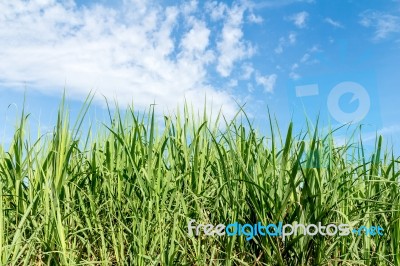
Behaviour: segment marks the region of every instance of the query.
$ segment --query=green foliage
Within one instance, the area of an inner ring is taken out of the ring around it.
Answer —
[[[232,121],[209,121],[205,111],[203,117],[197,116],[186,107],[182,113],[164,117],[163,126],[158,126],[153,109],[146,115],[139,116],[131,107],[122,116],[118,109],[110,117],[111,121],[96,130],[95,136],[90,132],[83,137],[82,125],[91,100],[89,97],[74,126],[70,126],[67,108],[61,106],[52,136],[43,136],[32,142],[26,129],[28,116],[23,113],[9,150],[0,147],[0,264],[5,265],[261,265],[400,265],[399,158],[382,148],[382,138],[378,137],[375,151],[367,158],[362,140],[342,146],[333,145],[333,131],[321,136],[317,127],[297,136],[293,136],[293,124],[289,126],[286,136],[281,136],[275,122],[269,121],[271,131],[268,136],[261,136],[252,126],[243,111]],[[354,225],[379,225],[385,228],[385,235],[380,237],[355,236],[339,237],[305,236],[289,237],[285,242],[275,237],[257,237],[249,242],[243,237],[220,237],[188,236],[187,224],[190,219],[196,219],[198,223],[216,224],[237,221],[243,223],[294,223],[348,223]],[[239,122],[241,116],[247,123]]]

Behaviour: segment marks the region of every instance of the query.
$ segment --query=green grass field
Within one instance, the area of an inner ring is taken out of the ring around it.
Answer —
[[[67,108],[61,106],[53,133],[35,139],[27,126],[28,115],[22,114],[10,148],[0,147],[0,259],[2,265],[400,265],[400,221],[399,158],[383,145],[382,137],[377,137],[375,151],[367,153],[359,136],[355,135],[352,142],[340,147],[334,145],[332,131],[325,135],[309,126],[303,134],[295,135],[291,125],[287,129],[278,128],[273,119],[264,122],[270,126],[272,134],[260,135],[251,125],[242,111],[233,121],[227,121],[221,116],[214,122],[207,121],[208,114],[197,115],[187,109],[177,115],[165,116],[163,126],[159,126],[152,111],[139,115],[131,109],[121,114],[117,111],[91,134],[83,134],[84,116],[88,106],[84,107],[77,121],[70,121]],[[279,237],[257,237],[247,242],[244,236],[189,236],[187,226],[190,218],[204,224],[229,223],[233,221],[244,223],[275,223],[279,221],[286,223],[346,223],[354,225],[381,225],[385,230],[384,236],[292,236],[284,241]]]

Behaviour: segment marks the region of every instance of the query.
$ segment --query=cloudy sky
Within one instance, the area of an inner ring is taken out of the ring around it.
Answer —
[[[25,93],[29,110],[37,122],[46,125],[53,118],[64,88],[73,109],[78,108],[89,92],[95,92],[95,105],[101,113],[105,105],[104,97],[117,101],[123,107],[133,102],[137,110],[144,110],[155,102],[160,113],[171,110],[186,100],[196,108],[202,108],[206,94],[208,109],[221,110],[228,117],[232,117],[238,109],[238,105],[243,105],[255,123],[261,127],[267,125],[267,106],[284,126],[292,118],[297,125],[304,125],[304,116],[314,120],[319,115],[334,126],[348,122],[361,123],[367,126],[366,138],[371,140],[375,131],[395,140],[400,133],[399,103],[400,97],[400,1],[357,1],[353,0],[327,1],[310,0],[222,1],[152,1],[138,0],[106,1],[0,0],[0,118],[3,142],[9,137],[6,132],[14,123]]]

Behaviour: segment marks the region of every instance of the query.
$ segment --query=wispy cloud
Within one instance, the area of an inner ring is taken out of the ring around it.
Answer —
[[[297,36],[296,33],[292,32],[290,32],[287,37],[288,38],[282,37],[280,38],[278,42],[278,46],[274,49],[274,52],[277,54],[281,54],[284,50],[284,48],[288,46],[293,45],[295,44],[297,40]]]
[[[291,67],[291,72],[289,74],[289,78],[291,78],[293,80],[297,80],[301,78],[300,74],[299,74],[295,71],[299,68],[299,64],[298,63],[294,63]]]
[[[301,63],[303,63],[307,62],[310,58],[310,54],[309,53],[305,53],[300,60]]]
[[[307,20],[309,16],[308,12],[304,11],[297,13],[287,18],[288,20],[293,22],[296,27],[301,28],[305,28],[307,24]]]
[[[290,33],[288,37],[289,43],[291,44],[295,44],[297,39],[297,37],[295,33]]]
[[[344,28],[344,26],[338,21],[336,21],[328,17],[324,19],[324,22],[327,23],[336,28]]]
[[[258,16],[253,13],[249,14],[247,18],[248,18],[249,21],[253,23],[260,24],[263,22],[263,18],[260,16]]]
[[[311,4],[315,3],[315,0],[267,0],[265,1],[258,1],[254,3],[254,7],[259,8],[278,8],[296,3],[306,3]]]
[[[277,79],[277,74],[265,75],[264,76],[257,72],[256,75],[256,80],[257,84],[263,86],[265,92],[269,93],[273,93],[275,88],[275,86]]]
[[[79,98],[91,91],[96,91],[99,100],[104,96],[118,99],[121,105],[133,102],[139,107],[146,107],[153,102],[166,107],[173,107],[186,99],[196,104],[205,94],[215,108],[223,107],[224,112],[233,114],[236,108],[230,92],[214,86],[208,82],[210,70],[215,69],[224,77],[228,77],[234,68],[240,69],[240,61],[253,55],[254,49],[250,42],[245,40],[242,31],[243,17],[246,7],[236,4],[229,6],[220,3],[214,13],[210,14],[209,19],[223,19],[222,26],[210,27],[203,15],[199,14],[197,1],[166,7],[146,1],[130,0],[123,1],[123,6],[117,9],[97,4],[84,7],[77,6],[74,1],[57,2],[53,1],[16,1],[0,1],[0,86],[10,88],[19,88],[26,87],[47,93],[59,92],[65,87],[70,96]],[[179,34],[175,34],[179,22],[179,29]]]
[[[375,133],[371,133],[365,136],[364,136],[363,140],[366,142],[375,140],[377,135],[381,135],[385,137],[390,136],[394,136],[394,134],[396,134],[400,132],[400,125],[398,124],[392,124],[394,125],[387,126],[382,128]]]
[[[306,50],[308,51],[301,57],[299,61],[295,63],[290,67],[289,78],[293,80],[297,80],[301,78],[301,76],[298,72],[299,68],[304,64],[309,64],[307,65],[319,63],[317,62],[319,61],[315,59],[313,60],[309,60],[312,59],[312,54],[319,52],[321,52],[320,47],[319,49],[318,45],[314,45],[310,48]]]
[[[241,70],[242,72],[240,76],[240,79],[245,80],[249,80],[251,77],[254,71],[254,68],[252,64],[248,63],[244,63],[241,67]]]
[[[371,28],[375,30],[374,33],[373,40],[377,41],[382,40],[388,37],[392,34],[400,32],[400,17],[383,12],[370,10],[366,10],[360,14],[360,19],[359,23],[363,26],[367,28]]]
[[[385,127],[383,127],[380,131],[379,129],[378,133],[384,135],[389,135],[391,134],[400,132],[400,125],[396,124],[398,125],[393,125]]]

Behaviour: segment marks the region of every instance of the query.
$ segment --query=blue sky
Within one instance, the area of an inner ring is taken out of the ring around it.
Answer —
[[[32,120],[50,129],[61,96],[65,88],[73,114],[90,91],[96,92],[94,109],[98,120],[104,117],[104,97],[116,99],[122,107],[134,102],[136,109],[143,110],[155,102],[159,113],[170,111],[187,100],[197,108],[202,108],[207,94],[207,108],[215,110],[221,109],[228,118],[233,116],[238,108],[237,103],[243,104],[256,125],[262,128],[267,126],[267,106],[284,127],[291,118],[300,127],[304,127],[305,115],[314,120],[319,114],[323,123],[338,126],[347,122],[365,124],[365,141],[373,141],[374,132],[382,134],[396,145],[400,145],[399,91],[400,77],[400,1],[319,1],[315,0],[247,1],[153,1],[135,0],[113,1],[53,1],[49,0],[23,1],[0,1],[0,109],[1,135],[3,142],[8,142],[15,122],[15,116],[21,109],[23,96],[26,92],[28,111],[32,113]]]

